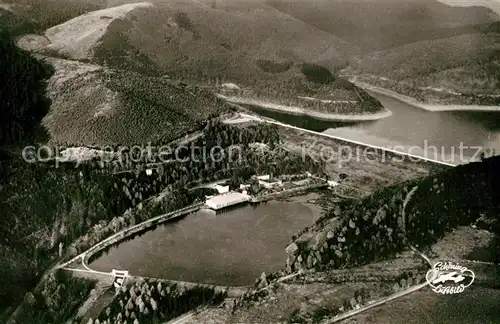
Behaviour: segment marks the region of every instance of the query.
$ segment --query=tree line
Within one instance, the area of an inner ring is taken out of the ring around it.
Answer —
[[[364,199],[347,202],[338,206],[322,218],[309,230],[317,232],[316,241],[308,245],[297,238],[298,251],[289,262],[291,271],[300,268],[315,268],[319,270],[331,268],[347,268],[365,264],[390,257],[401,251],[410,243],[423,247],[433,244],[457,226],[468,226],[480,219],[490,220],[482,225],[494,233],[500,233],[500,175],[499,171],[500,157],[493,157],[480,162],[456,167],[425,178],[385,188]],[[403,201],[410,190],[415,186],[419,186],[406,207],[406,221],[402,217]],[[494,262],[500,262],[500,253],[496,254]],[[499,252],[498,245],[494,250]]]
[[[164,323],[202,305],[211,304],[217,304],[223,301],[226,296],[225,292],[217,292],[211,288],[199,286],[190,289],[160,281],[143,281],[124,286],[118,291],[111,304],[94,320],[90,319],[89,323],[94,324],[100,323],[101,324],[114,323],[118,324],[135,323],[153,324],[154,323]]]

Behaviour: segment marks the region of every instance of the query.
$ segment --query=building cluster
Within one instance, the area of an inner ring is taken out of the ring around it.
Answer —
[[[229,186],[218,184],[211,187],[217,191],[217,195],[207,196],[206,199],[205,206],[210,209],[217,211],[252,200],[252,195],[248,192],[255,192],[255,186],[258,185],[259,196],[262,195],[273,194],[279,192],[296,188],[305,187],[319,183],[327,184],[331,189],[340,183],[333,181],[328,181],[315,177],[311,173],[307,172],[305,174],[286,177],[286,176],[281,179],[276,178],[271,175],[261,175],[253,176],[249,182],[242,184],[235,190],[231,191]]]

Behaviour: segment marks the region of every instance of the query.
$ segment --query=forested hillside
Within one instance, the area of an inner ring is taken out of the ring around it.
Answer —
[[[54,72],[52,66],[44,61],[40,61],[31,56],[28,52],[18,49],[11,40],[10,31],[0,28],[0,51],[2,54],[2,59],[0,62],[0,68],[1,74],[0,78],[2,86],[0,89],[0,113],[2,117],[2,123],[0,127],[0,146],[11,145],[15,145],[22,142],[26,143],[33,142],[34,137],[39,129],[38,125],[43,117],[48,113],[51,101],[47,98],[46,84],[47,80]]]
[[[9,200],[14,201],[18,196],[9,194],[5,187],[16,180],[9,175],[14,170],[10,169],[12,156],[18,152],[24,143],[33,143],[38,132],[39,123],[49,108],[50,102],[46,95],[46,80],[53,72],[51,66],[34,58],[28,53],[17,48],[13,43],[9,31],[2,29],[0,36],[0,45],[1,51],[4,56],[0,63],[0,70],[2,81],[2,86],[0,90],[0,108],[2,119],[0,126],[0,188],[2,217],[8,219],[5,203]],[[15,246],[17,240],[20,236],[14,236],[6,235],[13,224],[8,221],[0,227],[2,238],[0,244],[0,253],[2,262],[0,262],[0,271],[3,288],[0,297],[0,303],[2,307],[0,314],[0,319],[3,318],[4,307],[10,306],[13,299],[17,300],[22,296],[15,291],[22,291],[23,285],[32,285],[33,277],[25,273],[30,271],[31,261],[26,258],[20,258]],[[28,193],[28,189],[23,187],[19,194]]]
[[[39,36],[30,35],[22,38],[18,44],[45,55],[74,60],[155,76],[165,75],[191,83],[214,86],[218,79],[262,92],[274,84],[279,85],[279,94],[287,99],[294,99],[289,93],[302,92],[311,87],[301,79],[300,66],[305,63],[322,65],[334,74],[349,66],[346,75],[362,77],[364,82],[384,87],[415,98],[437,103],[495,105],[499,99],[488,95],[498,94],[497,64],[498,26],[500,16],[486,7],[452,7],[437,1],[351,1],[331,0],[318,2],[312,1],[234,1],[190,0],[141,2],[125,0],[103,2],[96,0],[77,7],[74,3],[67,9],[58,8],[58,0],[52,0],[45,5],[39,0],[24,0],[24,9],[10,11],[36,27],[35,31]],[[41,21],[33,17],[34,8],[47,10],[51,16]],[[323,91],[343,99],[343,94],[324,84]]]
[[[500,19],[492,11],[484,7],[464,8],[449,6],[438,1],[390,0],[378,0],[374,1],[366,0],[349,1],[337,0],[315,1],[291,1],[270,0],[270,5],[281,11],[344,40],[356,46],[359,52],[364,53],[416,42],[450,37],[465,34],[475,30],[475,26],[492,23]]]
[[[452,103],[498,105],[500,82],[499,60],[500,56],[500,23],[495,23],[481,29],[481,31],[458,36],[429,41],[423,41],[367,54],[359,57],[345,73],[352,76],[356,76],[358,80],[386,88],[422,101],[442,103]]]
[[[344,63],[349,45],[327,32],[322,31],[269,6],[264,1],[238,2],[220,1],[215,8],[198,1],[186,0],[182,1],[155,1],[139,3],[135,1],[114,1],[96,11],[65,21],[44,31],[43,36],[51,42],[39,50],[47,55],[90,62],[110,67],[137,71],[152,74],[164,74],[190,82],[213,82],[217,77],[253,85],[263,77],[280,78],[274,74],[267,75],[259,66],[258,60],[267,60],[280,64],[311,62],[324,64],[329,68],[336,68]]]
[[[486,229],[500,235],[500,157],[493,157],[483,161],[459,166],[425,178],[382,189],[367,198],[357,201],[345,202],[319,220],[317,224],[297,237],[294,242],[298,249],[293,253],[289,254],[287,262],[290,271],[305,268],[327,269],[351,267],[365,264],[390,257],[401,251],[410,244],[417,244],[421,249],[430,245],[458,226],[470,225],[480,218],[488,220]],[[408,192],[417,187],[411,199],[407,200]],[[402,213],[405,201],[407,201],[404,218]],[[496,257],[496,262],[500,262],[500,252]]]
[[[3,222],[0,228],[0,283],[3,288],[0,294],[0,316],[1,322],[39,279],[42,274],[56,259],[64,254],[67,246],[97,224],[107,222],[154,193],[158,193],[165,185],[147,178],[144,173],[137,175],[133,173],[117,176],[103,171],[98,164],[85,164],[78,167],[73,163],[59,164],[54,161],[29,163],[21,157],[22,146],[42,144],[48,139],[41,124],[42,119],[49,110],[51,102],[48,96],[47,81],[54,74],[54,68],[44,60],[39,60],[14,45],[8,33],[4,31],[0,44],[4,58],[0,63],[3,86],[0,90],[0,100],[2,119],[0,126],[0,208]],[[169,85],[177,93],[185,91],[182,86]],[[139,102],[134,108],[143,113],[139,108],[147,103]],[[180,118],[189,123],[187,114]],[[198,108],[198,114],[203,114],[203,110]],[[201,120],[211,115],[202,115]],[[70,123],[66,127],[75,126]]]
[[[305,168],[315,172],[320,169],[310,161],[305,161],[285,151],[268,154],[244,150],[244,155],[232,161],[225,159],[215,162],[204,156],[195,159],[186,152],[187,156],[194,159],[181,163],[167,163],[151,176],[147,176],[144,171],[145,159],[133,164],[128,164],[127,152],[107,164],[98,163],[99,159],[78,165],[71,163],[59,163],[53,160],[29,163],[21,158],[21,141],[33,145],[29,131],[40,122],[41,117],[26,118],[28,122],[16,124],[19,110],[28,112],[46,99],[43,79],[33,83],[26,75],[36,74],[40,67],[35,59],[23,51],[6,43],[6,48],[12,51],[11,55],[21,60],[20,65],[29,68],[9,71],[12,85],[22,80],[40,95],[30,97],[30,87],[21,92],[2,92],[3,102],[9,104],[2,107],[12,119],[7,119],[2,129],[4,150],[0,166],[0,205],[4,225],[0,229],[0,253],[2,261],[0,268],[0,283],[4,288],[0,294],[2,319],[10,314],[21,300],[30,301],[30,297],[25,295],[37,282],[44,271],[58,259],[71,257],[119,230],[160,214],[185,206],[193,202],[197,197],[189,195],[183,189],[192,182],[209,181],[233,176],[235,183],[258,172],[289,173],[298,172]],[[116,76],[110,81],[109,88],[124,92],[123,102],[128,103],[136,119],[131,119],[128,130],[135,129],[136,137],[130,137],[129,142],[147,138],[140,130],[148,131],[139,117],[152,113],[143,110],[156,104],[174,122],[164,126],[169,135],[151,137],[153,144],[162,145],[192,129],[193,124],[197,129],[205,128],[203,135],[196,144],[200,147],[207,146],[207,150],[218,145],[226,149],[232,145],[247,145],[254,142],[262,142],[274,145],[280,140],[275,127],[263,125],[245,128],[231,127],[207,120],[215,115],[191,104],[192,112],[185,105],[191,105],[190,98],[207,98],[207,104],[219,104],[212,94],[184,84],[168,82],[157,84],[154,80],[123,72],[117,72]],[[174,93],[166,99],[172,102],[169,107],[153,100],[164,96],[166,88]],[[62,308],[60,301],[36,301],[42,305],[51,305],[52,312]],[[146,199],[166,189],[163,199],[147,204]],[[179,97],[178,93],[184,93],[189,98]],[[142,91],[133,86],[142,84]],[[136,208],[142,201],[145,208]],[[54,110],[46,118],[53,118]],[[119,149],[119,143],[110,146]],[[16,93],[15,100],[8,97]]]
[[[168,142],[194,131],[202,129],[204,121],[229,110],[228,106],[210,92],[193,86],[189,86],[166,78],[147,76],[134,72],[109,69],[96,65],[51,58],[50,62],[55,66],[55,74],[50,80],[48,87],[52,100],[51,110],[43,121],[51,137],[52,142],[67,145],[145,145],[149,142],[159,141]]]
[[[2,163],[2,189],[0,193],[0,207],[4,213],[3,217],[5,226],[1,228],[0,252],[4,261],[1,265],[1,283],[5,288],[2,292],[1,297],[6,307],[19,302],[27,291],[36,283],[43,271],[58,259],[68,259],[82,252],[107,237],[134,224],[188,205],[200,198],[185,189],[197,183],[232,178],[232,182],[237,188],[242,180],[247,180],[251,175],[260,173],[287,174],[301,173],[305,169],[317,174],[322,174],[321,166],[310,160],[303,161],[300,157],[285,151],[274,150],[267,153],[248,149],[242,150],[242,156],[230,157],[231,147],[258,142],[266,143],[272,147],[280,142],[275,126],[261,126],[238,128],[215,123],[210,125],[195,145],[205,145],[209,152],[214,146],[226,149],[223,159],[215,161],[199,152],[199,156],[191,156],[188,148],[180,152],[180,158],[188,158],[184,162],[175,161],[158,165],[153,175],[146,175],[143,168],[146,160],[130,164],[126,163],[129,152],[125,152],[115,160],[103,165],[97,161],[80,164],[77,168],[74,163],[28,163],[16,157]],[[122,161],[123,169],[117,168]],[[163,193],[154,199],[148,199],[159,194]]]
[[[95,161],[78,165],[53,161],[27,163],[21,156],[22,146],[44,144],[49,138],[51,143],[78,144],[102,144],[117,148],[121,145],[144,144],[150,141],[158,145],[165,144],[190,132],[209,126],[199,145],[221,145],[225,147],[236,144],[246,145],[252,142],[276,142],[276,129],[265,130],[260,127],[240,129],[207,124],[208,120],[226,110],[226,106],[210,92],[165,78],[146,77],[132,72],[107,70],[97,66],[50,58],[35,57],[14,45],[9,34],[4,35],[1,45],[5,58],[0,65],[4,86],[0,93],[2,106],[0,180],[0,206],[4,223],[0,230],[0,284],[4,287],[0,294],[0,318],[2,322],[13,312],[17,304],[23,299],[31,306],[33,301],[26,293],[34,287],[44,272],[60,258],[71,256],[119,230],[143,220],[192,203],[197,197],[189,196],[181,189],[192,182],[235,176],[233,181],[270,168],[276,173],[298,171],[305,167],[302,160],[285,151],[278,155],[268,154],[264,156],[250,150],[232,164],[227,161],[214,162],[202,157],[196,162],[169,164],[153,177],[145,176],[143,165],[125,165],[125,173],[115,174],[114,163],[104,165]],[[164,199],[139,210],[135,206],[167,188]],[[54,318],[54,311],[61,308],[61,300],[36,300],[40,307],[50,304],[49,318]],[[45,130],[40,123],[48,129],[48,137],[37,136]],[[280,168],[275,164],[276,158],[281,161]],[[307,167],[315,168],[311,163],[306,163]],[[122,216],[129,209],[128,217]]]
[[[34,22],[24,19],[18,15],[14,12],[4,7],[0,7],[0,26],[4,29],[9,30],[12,35],[22,35],[26,33],[32,33],[36,31],[38,27]]]
[[[216,305],[225,299],[225,294],[216,292],[212,289],[205,287],[197,287],[190,289],[184,289],[171,284],[153,281],[147,282],[137,282],[129,285],[129,287],[124,287],[119,292],[109,307],[99,317],[101,323],[105,323],[113,321],[113,323],[126,322],[135,320],[139,323],[160,323],[171,320],[194,309],[203,305],[211,304]]]
[[[97,10],[106,6],[108,1],[104,0],[68,1],[62,0],[3,0],[0,2],[4,8],[10,13],[10,17],[18,23],[9,25],[12,27],[18,27],[14,30],[21,31],[24,33],[15,33],[16,36],[25,33],[23,32],[40,33],[46,29],[92,10]],[[20,29],[21,23],[25,24],[29,24],[30,28],[26,28]]]

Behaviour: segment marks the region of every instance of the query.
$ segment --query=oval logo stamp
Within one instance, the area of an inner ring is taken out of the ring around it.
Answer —
[[[426,274],[426,279],[434,292],[442,294],[456,294],[462,292],[473,283],[475,276],[474,272],[471,270],[454,262],[439,262],[434,265],[433,269],[429,270]]]

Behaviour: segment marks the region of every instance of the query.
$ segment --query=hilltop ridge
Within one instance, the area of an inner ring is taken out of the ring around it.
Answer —
[[[500,35],[497,23],[489,25],[483,32],[473,33],[436,40],[418,42],[368,54],[359,56],[349,68],[343,71],[344,74],[355,78],[359,81],[391,90],[414,98],[422,102],[442,104],[500,105],[500,93]]]
[[[259,91],[274,83],[292,87],[284,92],[294,91],[298,75],[292,67],[311,63],[323,66],[337,75],[340,70],[349,67],[344,74],[363,78],[368,83],[383,86],[382,78],[391,80],[390,89],[411,96],[433,98],[438,103],[479,104],[493,104],[495,99],[484,102],[475,97],[457,97],[453,92],[473,95],[496,94],[496,53],[499,16],[490,9],[483,7],[454,7],[436,1],[420,2],[411,0],[374,2],[329,0],[325,2],[247,1],[203,1],[186,0],[138,2],[126,0],[100,2],[96,0],[75,11],[83,14],[46,29],[43,36],[27,35],[19,41],[20,46],[51,56],[76,60],[156,76],[165,75],[191,83],[213,86],[217,78]]]
[[[465,34],[474,30],[474,26],[493,23],[500,20],[500,16],[494,13],[491,9],[484,7],[463,8],[450,6],[437,1],[421,1],[409,0],[395,1],[391,0],[369,1],[353,1],[331,0],[317,2],[311,1],[296,1],[292,2],[277,0],[273,0],[268,3],[277,9],[320,29],[330,33],[356,46],[359,54],[386,49],[416,42],[450,37]]]
[[[148,2],[139,2],[121,6],[93,11],[82,15],[50,28],[45,31],[44,36],[49,40],[51,44],[45,47],[45,51],[52,52],[59,56],[75,60],[90,59],[94,54],[95,47],[97,47],[102,38],[106,33],[109,26],[113,21],[126,19],[136,11],[145,8],[153,8],[152,4]]]
[[[256,63],[260,58],[273,61],[321,63],[330,68],[336,67],[344,60],[349,50],[348,44],[340,39],[259,2],[238,4],[222,3],[215,9],[195,1],[153,1],[137,3],[115,3],[116,6],[90,12],[45,30],[45,36],[52,44],[43,47],[40,52],[53,56],[82,60],[117,68],[131,69],[143,73],[167,73],[173,77],[188,81],[213,79],[217,77],[256,81],[265,74]],[[85,26],[92,26],[90,30]]]

